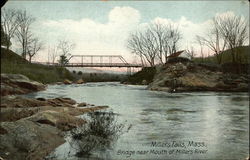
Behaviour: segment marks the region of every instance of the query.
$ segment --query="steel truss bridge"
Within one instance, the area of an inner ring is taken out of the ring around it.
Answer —
[[[50,66],[54,66],[73,67],[113,67],[126,68],[128,69],[128,73],[131,72],[131,68],[141,68],[144,66],[140,64],[133,64],[129,63],[120,55],[74,55],[70,56],[67,63],[63,64],[56,63],[42,62],[31,62]],[[74,59],[74,63],[73,61]]]

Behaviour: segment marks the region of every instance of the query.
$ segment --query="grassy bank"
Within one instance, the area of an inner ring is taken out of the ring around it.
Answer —
[[[250,64],[250,46],[243,46],[235,48],[236,52],[237,52],[235,56],[236,56],[237,62],[241,64]],[[197,62],[209,63],[213,63],[217,64],[218,62],[216,56],[210,56],[208,57],[202,58],[200,57],[194,58],[194,61]],[[221,64],[227,63],[231,63],[232,61],[231,50],[225,50],[225,51],[221,53],[222,59]]]
[[[33,80],[43,83],[52,83],[60,81],[62,81],[65,79],[74,80],[74,78],[70,72],[67,69],[59,67],[51,67],[38,64],[32,64],[15,53],[11,51],[9,51],[3,48],[1,48],[1,73],[21,74],[22,74]]]

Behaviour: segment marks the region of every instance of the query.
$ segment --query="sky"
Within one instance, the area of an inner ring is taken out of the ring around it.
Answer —
[[[122,55],[128,62],[139,62],[135,57],[126,47],[127,41],[129,34],[137,30],[141,27],[152,22],[156,22],[166,23],[170,22],[178,25],[183,37],[179,45],[180,49],[184,49],[188,46],[195,46],[195,36],[204,34],[210,26],[211,19],[215,16],[231,13],[235,15],[242,16],[249,21],[249,2],[245,0],[239,1],[112,1],[108,0],[92,1],[26,1],[10,0],[5,4],[4,8],[25,9],[31,15],[37,19],[32,26],[32,32],[42,40],[45,46],[34,59],[41,61],[47,61],[48,48],[57,44],[58,40],[65,39],[75,43],[75,47],[71,54],[95,54]],[[18,51],[19,44],[14,43],[11,49]]]

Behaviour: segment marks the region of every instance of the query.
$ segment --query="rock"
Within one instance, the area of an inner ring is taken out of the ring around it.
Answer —
[[[16,94],[26,94],[32,92],[38,91],[45,90],[46,86],[45,85],[35,81],[29,80],[27,77],[20,74],[1,74],[1,96],[11,95]]]
[[[179,92],[180,91],[233,91],[248,91],[248,84],[246,80],[248,76],[244,75],[241,76],[232,74],[224,74],[220,72],[218,68],[211,66],[203,65],[199,65],[190,62],[186,63],[182,63],[173,63],[164,65],[156,74],[152,83],[149,84],[148,89],[153,90],[167,90],[168,87],[171,91],[174,89]]]
[[[74,128],[78,127],[87,122],[83,120],[83,119],[75,117],[65,113],[61,112],[54,111],[48,110],[47,111],[43,111],[35,114],[33,116],[26,118],[29,120],[43,124],[47,124],[53,126],[54,126],[63,131],[67,131]]]
[[[67,85],[72,84],[72,81],[71,81],[67,79],[65,79],[63,83]]]
[[[0,117],[1,122],[10,121],[15,121],[20,119],[29,117],[39,112],[48,111],[52,111],[61,112],[65,114],[68,114],[72,116],[78,116],[86,113],[108,108],[107,106],[102,106],[86,107],[82,108],[76,107],[61,107],[45,106],[40,106],[42,107],[23,108],[1,108]]]
[[[80,79],[76,81],[76,84],[83,84],[84,83],[83,79]]]
[[[53,100],[59,100],[60,102],[72,105],[76,104],[76,101],[70,98],[56,98]]]
[[[24,108],[31,107],[46,106],[50,105],[52,106],[56,106],[73,107],[75,106],[72,106],[76,104],[76,101],[70,98],[57,98],[51,99],[37,98],[39,99],[28,98],[16,96],[3,96],[5,97],[1,97],[1,105],[6,106],[4,107],[17,108]]]
[[[81,103],[80,103],[76,106],[79,107],[83,107],[87,106],[87,103],[83,102]]]
[[[45,106],[49,104],[45,101],[41,101],[36,99],[28,98],[17,96],[3,96],[5,97],[1,97],[1,104],[3,104],[7,106],[9,108],[23,108],[32,107]]]
[[[74,99],[66,98],[57,98],[53,99],[48,99],[47,101],[49,105],[56,106],[72,107],[74,107],[72,105],[76,104],[76,101],[72,100]]]
[[[5,159],[18,160],[22,159],[31,160],[41,160],[52,151],[61,144],[65,142],[64,138],[60,135],[60,131],[56,128],[49,125],[36,123],[28,120],[23,119],[15,122],[2,122],[0,126],[7,131],[7,134],[0,134],[0,140],[1,144],[0,147],[1,153],[0,151],[0,156]]]
[[[148,84],[146,80],[144,80],[140,83],[143,85],[147,85]]]
[[[42,101],[46,101],[46,99],[44,98],[36,98],[37,100]]]
[[[0,120],[3,121],[14,121],[27,117],[31,116],[39,112],[45,111],[49,110],[54,111],[66,113],[73,116],[77,116],[83,114],[87,112],[91,112],[93,111],[108,108],[105,106],[86,108],[79,108],[74,106],[76,103],[73,99],[67,98],[42,99],[42,101],[36,99],[20,97],[12,96],[3,96],[5,97],[1,97],[1,105]]]
[[[39,112],[39,108],[37,107],[35,108],[7,108],[1,109],[0,115],[1,119],[0,117],[1,122],[8,121],[17,121],[17,120],[31,116],[36,113]]]

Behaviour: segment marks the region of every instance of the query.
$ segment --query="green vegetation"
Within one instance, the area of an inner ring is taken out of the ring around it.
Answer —
[[[156,72],[156,68],[154,67],[146,67],[144,68],[140,71],[134,74],[129,77],[127,77],[129,78],[125,81],[132,84],[141,84],[144,79],[145,81],[146,79],[147,83],[151,83],[153,80],[154,76]]]
[[[127,75],[123,74],[106,73],[82,73],[81,71],[77,72],[77,73],[76,75],[76,70],[74,73],[74,71],[72,72],[76,80],[77,79],[82,79],[86,82],[117,82],[122,81],[127,78]]]
[[[65,79],[74,80],[74,78],[70,72],[66,69],[61,67],[55,67],[47,66],[39,64],[32,64],[30,63],[26,60],[12,51],[1,48],[1,73],[22,74],[33,80],[43,83],[52,83],[60,81],[62,81]]]
[[[236,52],[236,57],[235,55],[237,63],[246,64],[250,64],[250,46],[243,46],[235,48]],[[222,55],[222,64],[227,63],[231,63],[232,61],[231,50],[229,50],[231,49],[227,50],[221,53]],[[195,58],[194,61],[196,62],[213,63],[217,63],[217,60],[215,55],[212,56],[211,56],[204,58],[198,57],[200,58]]]

